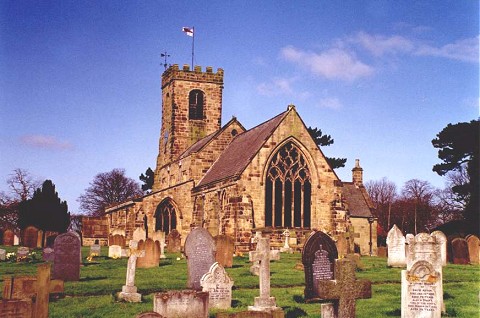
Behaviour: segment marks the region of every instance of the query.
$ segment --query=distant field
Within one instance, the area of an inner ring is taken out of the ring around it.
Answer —
[[[181,254],[167,254],[167,259],[163,260],[158,268],[146,269],[137,269],[135,284],[144,298],[142,303],[133,304],[116,302],[114,295],[120,291],[125,282],[127,259],[119,259],[115,260],[107,258],[107,248],[102,248],[102,255],[90,263],[84,258],[88,255],[89,247],[82,248],[84,264],[81,268],[81,278],[79,282],[65,282],[65,297],[50,302],[49,316],[53,318],[82,317],[133,317],[143,311],[151,311],[153,307],[153,294],[160,291],[185,289],[187,278],[186,259],[176,260]],[[373,284],[373,298],[357,301],[357,317],[362,318],[387,317],[400,317],[401,293],[400,270],[386,267],[386,259],[374,257],[363,257],[364,270],[357,271],[357,277],[371,280]],[[282,259],[271,263],[271,274],[272,296],[276,296],[277,306],[283,307],[288,318],[305,317],[320,317],[320,303],[305,304],[303,298],[304,272],[294,269],[296,263],[300,262],[301,254],[281,254]],[[449,265],[444,268],[444,297],[447,313],[444,317],[457,317],[474,318],[479,317],[480,307],[479,299],[480,285],[480,266],[466,265]],[[258,287],[259,281],[257,276],[252,276],[249,272],[250,264],[247,257],[235,257],[233,268],[226,269],[234,281],[233,299],[231,312],[246,310],[248,305],[253,305],[253,298],[259,295]],[[36,274],[36,263],[20,263],[0,262],[0,276],[9,275]],[[9,251],[17,251],[14,247],[1,247]],[[211,318],[216,313],[211,311]]]

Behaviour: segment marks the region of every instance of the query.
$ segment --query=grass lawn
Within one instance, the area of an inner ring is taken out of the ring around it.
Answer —
[[[50,301],[49,314],[50,318],[85,317],[133,317],[143,311],[151,311],[153,307],[153,293],[161,291],[185,289],[187,278],[187,268],[185,259],[176,260],[181,254],[167,254],[167,259],[161,261],[160,267],[148,269],[137,269],[135,283],[143,297],[143,303],[126,303],[116,302],[114,295],[120,291],[125,282],[127,259],[109,259],[106,255],[109,250],[103,246],[102,255],[89,263],[85,258],[81,271],[81,278],[79,282],[65,282],[65,297]],[[371,280],[373,285],[373,298],[357,301],[357,317],[371,318],[380,317],[400,317],[401,294],[400,269],[386,267],[386,258],[363,257],[364,269],[357,272],[357,277]],[[320,317],[320,303],[305,304],[303,296],[304,282],[304,272],[294,269],[296,263],[301,261],[301,254],[282,254],[280,261],[271,262],[271,274],[272,296],[276,297],[277,306],[284,308],[287,317]],[[472,318],[479,317],[480,266],[466,265],[449,265],[444,268],[444,299],[447,311],[445,317],[459,317]],[[250,275],[248,257],[235,257],[233,268],[226,269],[234,281],[231,312],[246,310],[248,305],[253,305],[253,298],[259,295],[258,287],[259,283],[258,277]],[[35,275],[37,263],[20,263],[0,262],[0,277],[7,275],[21,275],[28,274]],[[83,247],[82,256],[88,256],[89,247]],[[8,252],[17,250],[11,247],[2,247]],[[211,316],[214,317],[215,311],[211,311]]]

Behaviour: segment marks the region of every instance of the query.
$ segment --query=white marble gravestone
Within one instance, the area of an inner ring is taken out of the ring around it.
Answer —
[[[232,287],[234,283],[226,272],[224,268],[216,261],[210,268],[209,272],[203,275],[200,281],[202,287],[202,291],[209,293],[209,308],[226,309],[231,308],[232,292]]]
[[[393,267],[405,267],[406,263],[405,244],[405,238],[403,234],[399,228],[394,224],[388,233],[386,243],[388,247],[388,258],[387,265]]]
[[[111,258],[120,258],[122,255],[122,250],[121,246],[117,245],[111,245],[109,246],[108,257]]]

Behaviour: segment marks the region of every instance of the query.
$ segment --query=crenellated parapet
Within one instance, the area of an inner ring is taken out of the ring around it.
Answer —
[[[213,83],[223,85],[224,71],[222,68],[218,68],[216,73],[213,72],[213,68],[208,65],[203,73],[201,66],[195,66],[193,70],[191,70],[188,64],[183,65],[183,69],[180,69],[178,64],[174,64],[165,71],[162,76],[162,89],[169,84],[173,80],[182,80],[192,82],[198,82]]]

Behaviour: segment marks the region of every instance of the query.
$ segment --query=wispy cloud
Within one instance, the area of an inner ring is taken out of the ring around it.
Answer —
[[[25,145],[32,147],[39,148],[57,150],[62,150],[71,149],[72,145],[68,142],[62,141],[57,139],[56,137],[43,135],[25,135],[20,138],[20,142]]]
[[[310,71],[316,75],[322,76],[328,79],[334,79],[352,81],[362,77],[371,76],[374,72],[374,68],[360,61],[352,52],[339,48],[332,48],[322,52],[317,53],[309,51],[305,51],[292,46],[288,46],[281,49],[281,57],[286,60],[294,63]]]
[[[446,58],[466,62],[479,63],[479,36],[471,38],[458,40],[452,43],[447,44],[440,47],[436,47],[428,45],[420,45],[415,52],[416,55],[427,56],[434,56]]]
[[[343,106],[341,102],[338,98],[334,97],[326,97],[319,100],[318,106],[322,108],[326,108],[336,110],[341,109]]]
[[[410,40],[402,36],[396,35],[389,36],[379,35],[371,35],[364,32],[359,32],[353,37],[349,39],[350,42],[358,44],[365,49],[375,56],[381,56],[388,53],[400,53],[409,52],[414,49],[414,43]]]
[[[286,78],[275,78],[268,82],[263,82],[257,86],[257,90],[261,95],[272,96],[285,95],[289,95],[293,93],[292,84],[295,80]]]

